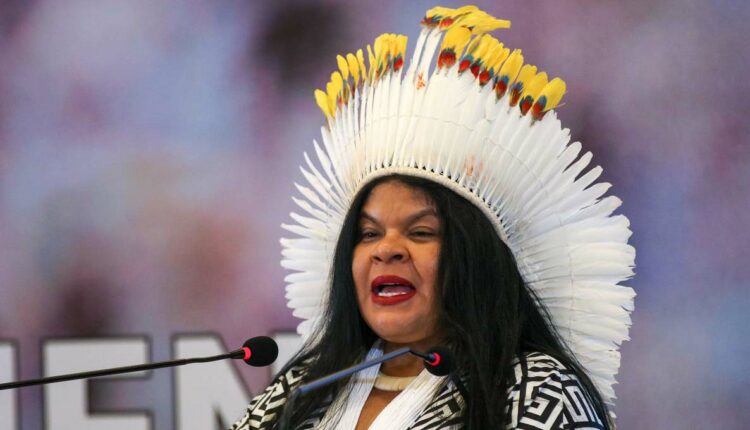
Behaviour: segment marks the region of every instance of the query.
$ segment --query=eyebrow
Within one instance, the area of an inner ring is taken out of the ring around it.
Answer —
[[[405,224],[410,224],[415,222],[420,219],[427,216],[433,216],[437,217],[437,213],[434,208],[428,207],[408,217]],[[363,210],[360,215],[360,219],[365,219],[377,224],[379,224],[378,220]]]

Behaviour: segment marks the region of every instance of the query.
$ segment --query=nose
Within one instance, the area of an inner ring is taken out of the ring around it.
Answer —
[[[407,260],[409,256],[407,248],[403,244],[401,238],[395,233],[391,234],[387,234],[381,239],[373,250],[372,259],[377,262],[384,263],[402,262]]]

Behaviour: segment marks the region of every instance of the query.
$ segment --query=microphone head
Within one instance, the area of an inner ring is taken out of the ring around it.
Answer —
[[[274,362],[278,355],[278,348],[277,344],[272,338],[265,336],[258,336],[249,339],[243,343],[243,349],[245,353],[243,360],[246,364],[257,367],[267,366]]]
[[[429,350],[427,354],[434,358],[425,360],[424,359],[425,367],[431,374],[438,376],[445,376],[450,374],[454,370],[455,364],[455,360],[451,351],[445,347],[437,346]]]

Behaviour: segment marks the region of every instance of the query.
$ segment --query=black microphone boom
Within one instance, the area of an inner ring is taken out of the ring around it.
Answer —
[[[257,367],[266,366],[274,362],[278,354],[278,346],[272,338],[264,336],[259,336],[247,340],[240,349],[215,356],[191,358],[166,361],[129,366],[68,374],[53,376],[30,380],[19,381],[0,384],[0,391],[28,386],[45,384],[126,373],[197,363],[202,363],[230,359],[241,359],[249,365]]]
[[[310,392],[349,376],[362,370],[411,352],[410,348],[404,347],[381,356],[372,360],[367,361],[332,374],[303,385],[299,387],[295,390],[300,396]]]
[[[372,360],[366,361],[359,364],[324,377],[306,384],[302,385],[295,390],[301,395],[310,392],[372,366],[392,359],[405,354],[410,353],[423,359],[426,369],[435,376],[445,376],[449,374],[453,371],[454,361],[452,354],[447,348],[439,346],[431,349],[425,353],[418,352],[406,347],[390,352]]]

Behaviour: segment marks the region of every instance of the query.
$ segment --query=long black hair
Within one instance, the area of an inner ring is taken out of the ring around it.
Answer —
[[[473,204],[449,189],[427,179],[403,175],[390,175],[371,181],[358,192],[345,218],[335,252],[331,275],[331,287],[323,320],[299,354],[287,364],[287,369],[304,361],[307,372],[304,381],[310,381],[350,366],[362,360],[378,337],[365,322],[359,310],[352,273],[353,252],[358,241],[360,213],[372,189],[383,182],[396,181],[422,191],[434,206],[441,221],[442,239],[437,282],[438,293],[440,297],[439,324],[448,347],[462,353],[456,357],[458,370],[465,382],[466,394],[463,420],[465,429],[504,428],[508,422],[507,392],[514,379],[512,363],[530,352],[540,352],[551,356],[576,373],[596,412],[609,428],[607,409],[600,395],[577,361],[556,332],[543,305],[525,284],[509,248],[500,240],[486,216]],[[317,409],[344,389],[347,381],[320,389],[318,393],[296,399],[291,417],[291,428],[296,428]]]

